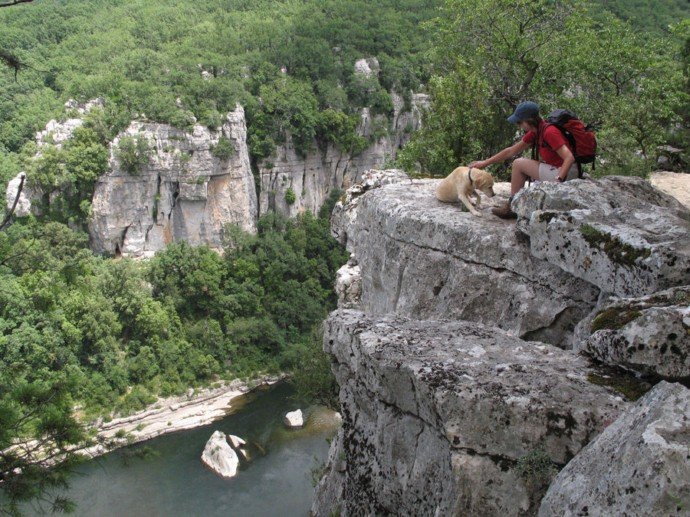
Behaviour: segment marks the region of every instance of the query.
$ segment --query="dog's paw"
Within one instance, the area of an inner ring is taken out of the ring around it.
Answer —
[[[482,213],[478,211],[474,210],[471,213],[475,216],[481,217],[482,215]]]

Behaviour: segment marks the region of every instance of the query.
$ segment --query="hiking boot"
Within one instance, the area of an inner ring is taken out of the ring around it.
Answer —
[[[492,213],[500,218],[505,219],[517,219],[517,214],[512,211],[510,201],[507,201],[503,206],[492,208]]]

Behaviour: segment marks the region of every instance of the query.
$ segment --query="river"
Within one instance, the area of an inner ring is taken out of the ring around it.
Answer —
[[[233,412],[224,418],[206,426],[167,435],[112,452],[82,465],[71,481],[71,486],[66,495],[78,504],[75,515],[82,516],[253,516],[307,516],[310,507],[313,491],[311,470],[325,461],[329,447],[327,439],[333,436],[336,425],[331,412],[321,408],[307,410],[307,424],[303,429],[290,430],[283,425],[282,418],[285,413],[299,407],[292,399],[293,390],[285,382],[274,386],[257,390],[233,401]],[[258,445],[266,454],[260,454],[233,479],[220,478],[205,467],[200,460],[205,443],[215,430],[237,435]],[[142,458],[131,457],[144,446],[154,451],[154,457]]]

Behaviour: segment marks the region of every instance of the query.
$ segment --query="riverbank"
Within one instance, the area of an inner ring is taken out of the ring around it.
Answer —
[[[158,399],[157,401],[142,411],[106,422],[98,422],[91,427],[98,443],[80,452],[89,457],[97,457],[120,447],[149,440],[170,433],[187,430],[206,425],[227,415],[233,408],[231,402],[241,396],[259,387],[274,384],[288,377],[284,374],[276,376],[268,375],[245,382],[238,379],[214,387],[197,390],[190,389],[185,395]]]

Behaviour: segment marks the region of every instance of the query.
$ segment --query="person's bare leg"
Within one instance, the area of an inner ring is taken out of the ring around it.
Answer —
[[[518,158],[512,162],[511,185],[511,196],[517,193],[522,188],[523,188],[528,178],[531,178],[537,180],[539,177],[539,162],[537,161],[525,158]]]

